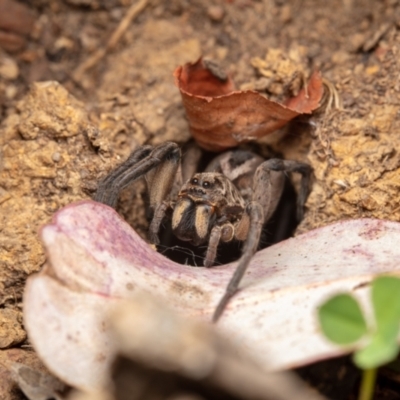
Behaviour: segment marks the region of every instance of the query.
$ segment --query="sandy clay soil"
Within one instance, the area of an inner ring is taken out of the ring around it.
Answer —
[[[73,201],[90,198],[96,189],[98,179],[140,145],[161,143],[169,139],[184,144],[191,139],[178,88],[174,84],[172,73],[178,65],[195,61],[202,55],[217,61],[230,73],[239,88],[261,88],[274,98],[282,96],[299,71],[307,76],[318,69],[337,95],[330,97],[323,108],[310,117],[296,119],[279,132],[259,141],[260,152],[266,151],[267,144],[284,158],[308,162],[314,168],[314,179],[305,217],[297,229],[302,232],[343,219],[365,217],[399,220],[400,216],[400,79],[400,2],[396,0],[330,0],[329,4],[318,0],[240,0],[212,1],[206,0],[138,1],[139,7],[121,36],[112,36],[131,9],[130,0],[38,0],[28,1],[0,0],[0,349],[0,399],[20,399],[22,395],[13,387],[7,366],[10,361],[20,360],[39,369],[38,361],[28,348],[21,314],[22,293],[26,276],[41,269],[45,257],[38,235],[39,227],[49,221],[54,212]],[[119,209],[144,238],[146,229],[144,185],[138,184],[134,190],[123,194]],[[328,383],[324,384],[320,373],[317,385],[333,398],[354,398],[353,378],[340,386],[346,379],[336,373],[341,368],[347,368],[347,360],[342,360],[338,365],[324,365]],[[391,399],[398,398],[395,379],[382,382],[380,398]],[[273,74],[267,77],[254,67],[255,60]],[[341,387],[340,396],[331,388],[336,385]],[[314,375],[310,369],[305,375]]]

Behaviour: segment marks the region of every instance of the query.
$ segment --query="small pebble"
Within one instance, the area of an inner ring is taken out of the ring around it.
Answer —
[[[207,13],[210,19],[214,21],[218,22],[222,20],[224,16],[224,11],[223,7],[216,5],[212,5],[214,6],[210,6],[207,10]]]
[[[10,84],[6,87],[5,92],[5,97],[10,100],[14,99],[16,97],[18,90],[16,86],[11,84]]]
[[[281,8],[280,19],[283,23],[287,23],[291,21],[292,17],[292,10],[290,5],[288,4],[286,5],[285,5]]]
[[[0,76],[5,79],[8,80],[13,80],[17,78],[19,74],[19,69],[17,64],[12,58],[8,57],[2,57],[0,60]]]
[[[52,160],[57,163],[60,161],[61,157],[60,153],[58,152],[56,152],[52,154]]]
[[[115,21],[120,21],[122,19],[123,15],[123,11],[125,11],[120,7],[116,7],[118,8],[113,8],[110,12],[110,14],[111,18]]]

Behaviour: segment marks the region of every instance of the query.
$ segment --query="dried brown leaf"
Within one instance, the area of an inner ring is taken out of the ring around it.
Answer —
[[[289,99],[282,104],[269,100],[258,92],[249,90],[236,92],[233,81],[229,78],[221,79],[209,68],[205,66],[203,60],[199,58],[198,62],[186,64],[177,68],[174,73],[175,83],[180,90],[184,106],[188,117],[190,130],[194,138],[202,148],[212,151],[219,151],[236,146],[244,141],[256,140],[282,127],[292,119],[304,113],[310,113],[318,107],[323,94],[322,78],[319,72],[314,72],[307,86],[301,90],[297,96]]]

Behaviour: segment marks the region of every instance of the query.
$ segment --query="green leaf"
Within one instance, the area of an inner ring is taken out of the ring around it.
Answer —
[[[382,339],[391,342],[396,341],[399,332],[400,322],[400,279],[392,276],[383,276],[375,279],[372,283],[372,301],[374,309],[376,323],[377,333]]]
[[[383,276],[375,279],[372,283],[372,301],[374,310],[376,325],[376,330],[373,335],[370,344],[363,349],[354,354],[354,361],[358,367],[365,369],[375,368],[394,360],[397,356],[399,352],[399,346],[397,343],[400,325],[400,278],[388,276]]]
[[[360,307],[355,298],[348,294],[340,294],[331,298],[320,307],[318,311],[319,321],[323,332],[328,339],[337,344],[345,345],[346,344],[350,344],[360,339],[363,335],[367,333],[367,326]]]
[[[353,359],[354,362],[359,368],[366,369],[376,368],[386,364],[394,360],[397,356],[399,352],[399,347],[395,341],[388,341],[384,338],[378,335],[375,335],[369,345],[355,353]]]

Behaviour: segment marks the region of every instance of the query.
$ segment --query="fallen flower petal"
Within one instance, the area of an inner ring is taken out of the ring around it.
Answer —
[[[210,321],[212,313],[222,295],[235,267],[234,263],[212,268],[194,268],[174,263],[151,249],[113,209],[98,203],[87,201],[70,205],[56,213],[51,224],[42,229],[42,238],[47,250],[47,265],[41,272],[28,279],[24,297],[24,322],[33,346],[50,370],[67,383],[87,390],[100,387],[105,384],[114,352],[105,315],[119,302],[140,291],[151,292],[172,308],[184,315]],[[272,371],[286,369],[341,354],[346,351],[327,342],[320,333],[315,315],[317,308],[325,298],[335,292],[346,291],[356,292],[368,309],[367,292],[368,283],[378,274],[388,272],[400,274],[398,261],[400,250],[394,243],[400,242],[400,224],[395,222],[364,219],[340,222],[285,241],[261,251],[255,255],[242,282],[240,291],[234,296],[217,325],[220,332],[240,344],[246,352],[267,370]]]

